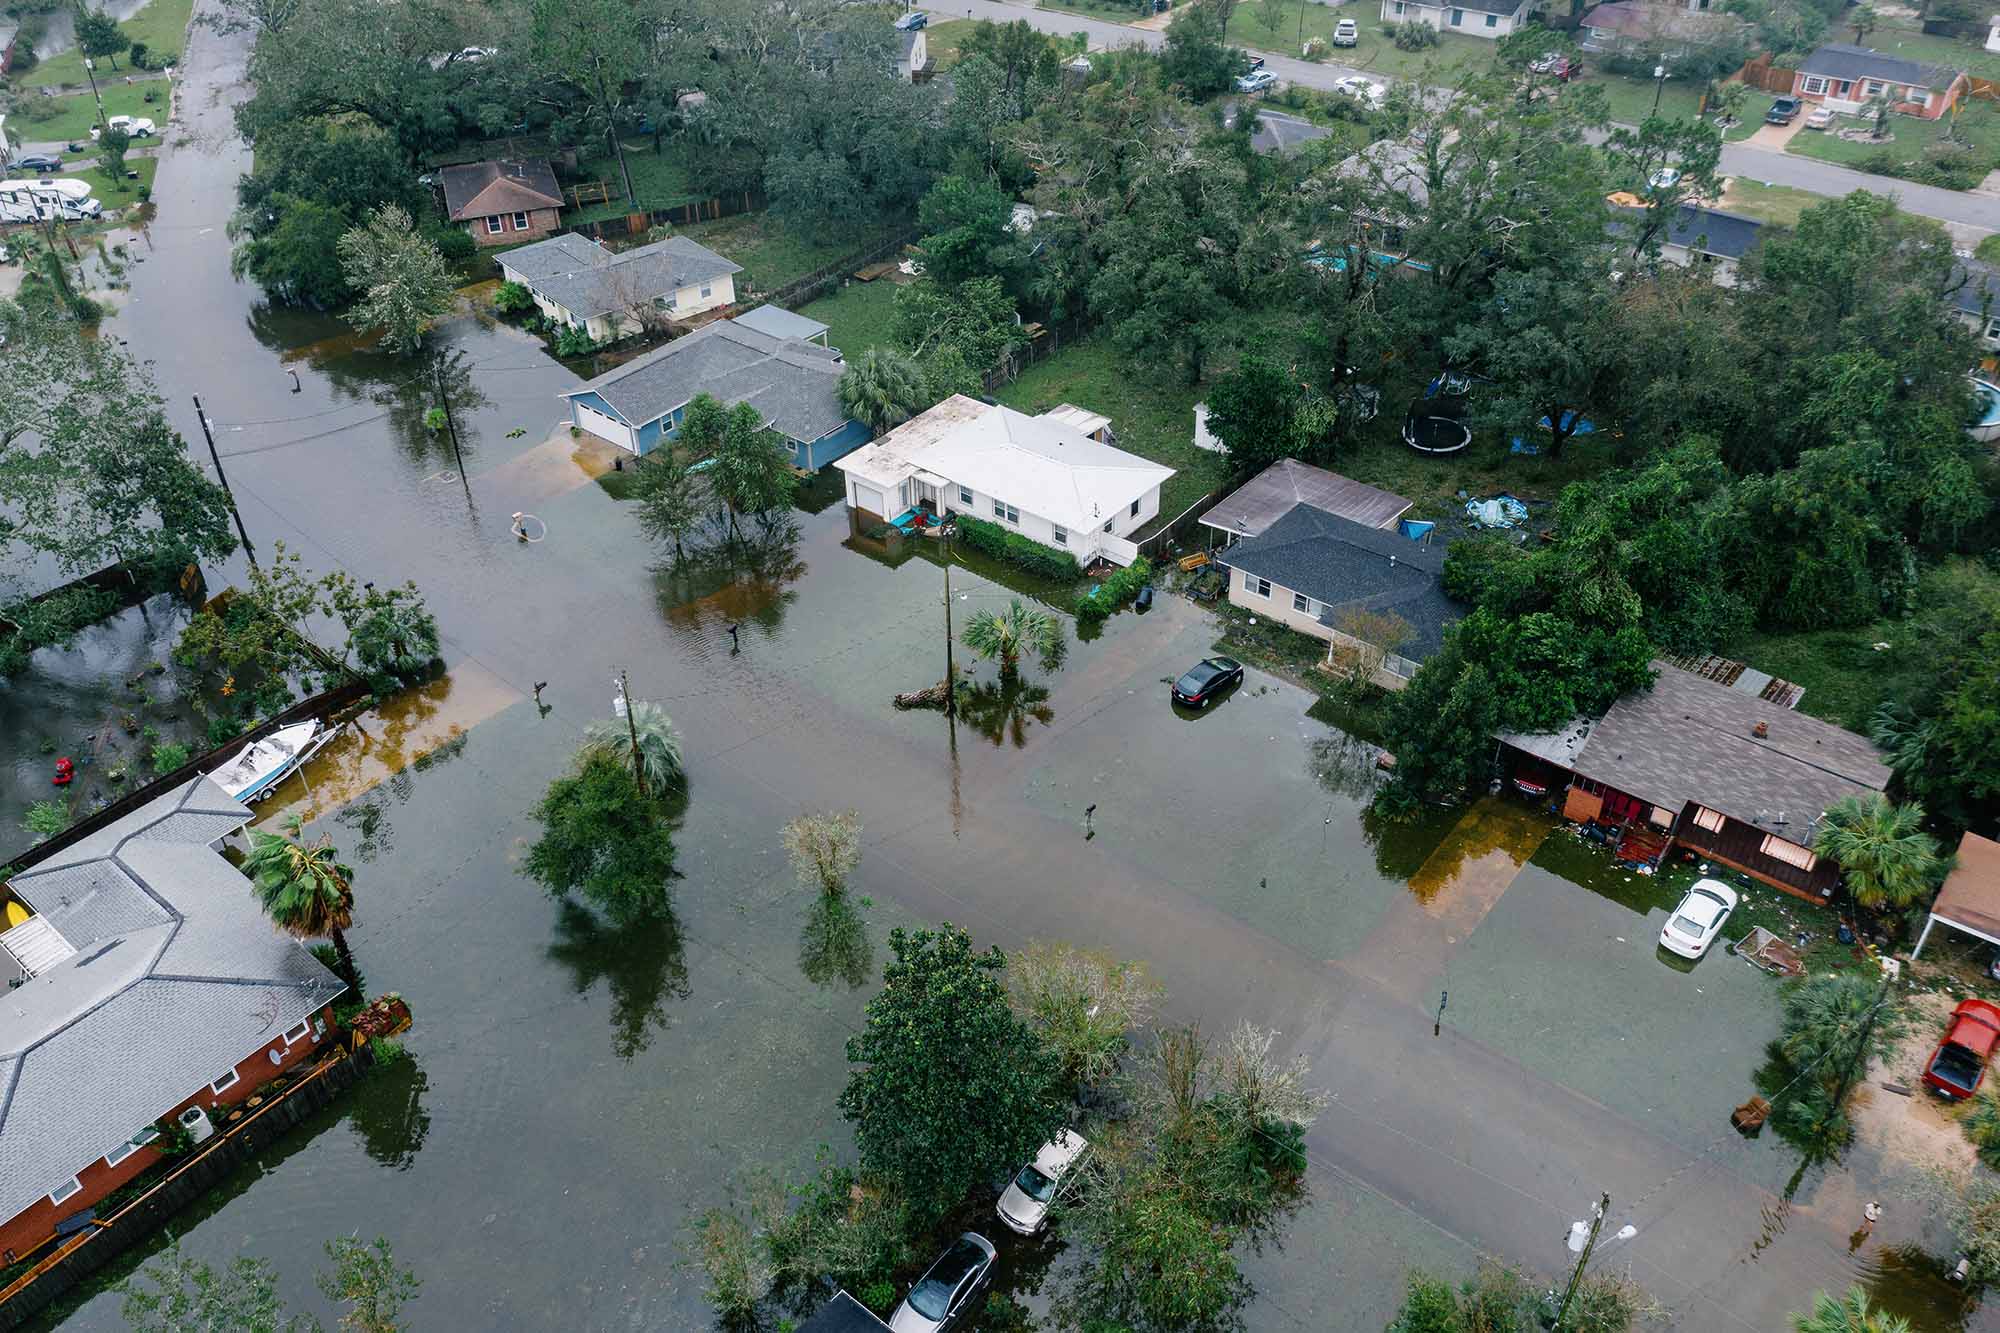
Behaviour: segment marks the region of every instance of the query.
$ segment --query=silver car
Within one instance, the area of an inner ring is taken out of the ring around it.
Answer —
[[[918,1281],[892,1315],[888,1324],[893,1333],[937,1333],[958,1326],[975,1310],[978,1297],[990,1281],[997,1254],[993,1245],[979,1234],[967,1232],[961,1235]]]
[[[996,1210],[1003,1223],[1018,1234],[1031,1235],[1039,1233],[1046,1224],[1049,1206],[1056,1196],[1063,1178],[1076,1163],[1089,1145],[1081,1136],[1065,1129],[1040,1149],[1034,1161],[1022,1167],[1002,1193]]]

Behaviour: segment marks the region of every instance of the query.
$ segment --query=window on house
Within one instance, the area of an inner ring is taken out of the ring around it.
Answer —
[[[1817,76],[1806,76],[1801,80],[1800,87],[1801,92],[1808,95],[1823,95],[1827,90],[1828,84],[1825,78]]]
[[[1665,829],[1671,828],[1674,820],[1674,813],[1665,807],[1652,806],[1648,815],[1649,822],[1658,828]]]
[[[1113,521],[1107,520],[1103,526],[1102,531],[1108,533],[1112,531],[1113,527]]]
[[[1485,16],[1485,26],[1489,29],[1497,27],[1497,16],[1489,14]]]
[[[1987,323],[1984,330],[1984,338],[1989,344],[2000,343],[2000,317],[1992,317]]]
[[[149,1124],[133,1135],[130,1139],[104,1158],[106,1166],[115,1166],[130,1156],[139,1149],[159,1137],[159,1130],[154,1126]]]
[[[671,308],[671,296],[659,296],[654,298],[655,307],[663,310]]]
[[[973,494],[969,488],[962,485],[958,487],[959,502],[970,507],[974,502]]]
[[[667,294],[664,298],[664,308],[671,310],[677,306],[678,298],[677,292],[672,292]]]
[[[232,1069],[211,1082],[211,1090],[216,1093],[221,1093],[232,1087],[240,1081],[240,1077],[236,1070]]]
[[[1245,572],[1244,587],[1246,591],[1260,597],[1269,598],[1271,585],[1268,580]]]
[[[1020,517],[1018,509],[1011,504],[1004,505],[1004,516],[1007,522],[1018,525],[1020,521]]]
[[[1129,516],[1137,516],[1140,511],[1141,504],[1140,500],[1136,499],[1130,503],[1129,512]]]
[[[523,211],[514,213],[514,230],[519,231],[526,231],[529,226],[529,214]]]
[[[1698,806],[1693,820],[1695,827],[1711,832],[1719,833],[1723,830],[1724,816],[1719,812]]]
[[[1312,599],[1301,593],[1293,593],[1293,604],[1295,611],[1308,615],[1314,614],[1314,607]]]
[[[284,1033],[284,1042],[288,1047],[305,1039],[309,1030],[309,1024],[303,1021]]]
[[[1807,849],[1775,835],[1766,835],[1759,849],[1766,855],[1807,871],[1813,870],[1817,863],[1817,855]]]
[[[1007,506],[1004,502],[996,498],[993,502],[993,514],[995,518],[1004,520],[1006,516]]]
[[[1464,11],[1461,9],[1453,9],[1451,19],[1452,26],[1461,26],[1464,18]]]
[[[1403,0],[1395,0],[1393,11],[1397,16],[1403,15],[1406,9],[1406,5]]]
[[[73,1178],[50,1193],[48,1197],[52,1203],[60,1204],[79,1193],[82,1188],[79,1178]]]
[[[700,296],[706,298],[712,296],[712,284],[703,283],[700,288]]]
[[[1879,95],[1884,91],[1884,85],[1880,81],[1869,79],[1863,81],[1862,88],[1865,96],[1872,97]]]
[[[504,229],[504,218],[498,214],[485,218],[486,229],[490,235],[497,235],[502,233]]]
[[[1067,546],[1067,531],[1062,525],[1052,525],[1052,538],[1055,544]]]

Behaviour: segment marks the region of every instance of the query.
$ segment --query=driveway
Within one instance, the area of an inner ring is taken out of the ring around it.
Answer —
[[[1770,152],[1782,152],[1791,141],[1805,129],[1805,117],[1803,113],[1784,124],[1765,123],[1741,142],[1743,146]]]

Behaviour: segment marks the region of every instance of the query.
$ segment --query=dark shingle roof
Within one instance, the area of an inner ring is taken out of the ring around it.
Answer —
[[[1955,308],[1968,315],[1978,317],[1989,310],[1989,295],[1991,315],[2000,315],[2000,274],[1983,264],[1970,261],[1960,261],[1957,276],[1962,277],[1964,282],[1951,294]]]
[[[504,253],[499,260],[503,267],[518,273],[535,292],[584,320],[629,306],[635,300],[649,300],[717,277],[741,272],[741,266],[685,237],[677,236],[618,253],[582,236],[567,233]]]
[[[1668,230],[1667,243],[1731,259],[1741,259],[1755,244],[1761,234],[1762,223],[1755,219],[1714,209],[1688,207],[1682,209]]]
[[[453,221],[563,205],[563,196],[549,163],[544,160],[509,160],[453,165],[442,168],[438,175],[444,192],[448,217]]]
[[[1949,88],[1960,72],[1946,65],[1917,62],[1851,44],[1834,43],[1819,47],[1798,66],[1799,72],[1842,80],[1871,79],[1941,91]]]
[[[275,931],[259,910],[246,879],[208,845],[249,820],[249,811],[206,778],[196,778],[11,879],[11,886],[70,951],[0,997],[0,1220],[17,1214],[338,995],[346,987],[296,942]]]
[[[744,401],[755,407],[768,424],[792,440],[811,441],[841,428],[848,418],[838,403],[837,385],[845,366],[839,351],[796,339],[778,338],[729,320],[718,320],[559,396],[595,393],[632,426],[639,427],[663,417],[704,391],[728,406]]]
[[[1252,148],[1259,153],[1293,152],[1305,143],[1327,137],[1332,133],[1330,129],[1299,118],[1260,109],[1255,114],[1252,138]]]
[[[1329,605],[1326,623],[1333,625],[1340,610],[1357,607],[1392,612],[1408,622],[1414,635],[1398,652],[1417,661],[1438,650],[1445,627],[1459,618],[1463,611],[1443,594],[1439,580],[1445,554],[1441,547],[1416,543],[1391,531],[1368,527],[1299,502],[1261,533],[1226,549],[1220,562]]]
[[[1864,738],[1807,715],[1657,661],[1658,678],[1650,691],[1626,695],[1592,728],[1574,764],[1574,772],[1675,812],[1691,800],[1799,843],[1807,842],[1807,823],[1841,798],[1884,789],[1890,776],[1880,751]],[[1752,733],[1759,721],[1769,732],[1761,739]]]

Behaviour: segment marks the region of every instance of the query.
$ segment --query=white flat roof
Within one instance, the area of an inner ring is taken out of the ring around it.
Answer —
[[[1088,530],[1129,511],[1129,506],[1175,474],[1172,469],[1096,441],[1052,415],[1038,417],[956,395],[835,463],[844,472],[874,486],[892,487],[919,471],[929,472],[1072,529]]]

